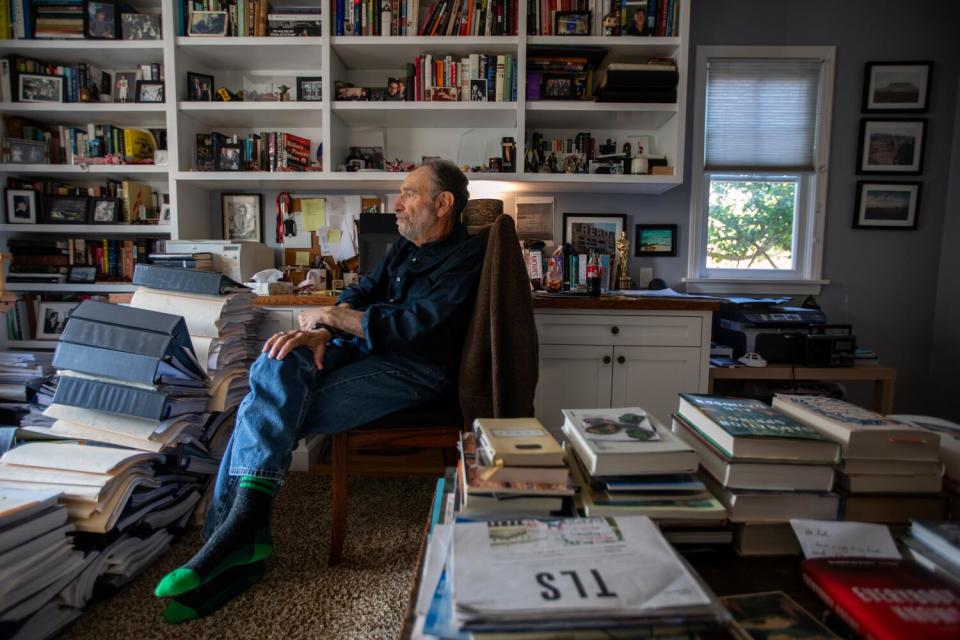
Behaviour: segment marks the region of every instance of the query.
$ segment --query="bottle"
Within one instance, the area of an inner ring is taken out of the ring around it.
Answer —
[[[563,276],[560,264],[560,260],[562,260],[562,253],[560,257],[553,257],[549,259],[549,268],[546,281],[546,288],[548,292],[558,293],[562,288],[563,284]]]
[[[586,282],[588,295],[592,297],[599,297],[601,293],[601,265],[596,251],[591,251],[586,270]]]

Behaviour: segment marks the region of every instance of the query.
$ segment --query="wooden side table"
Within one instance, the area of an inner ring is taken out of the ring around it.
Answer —
[[[765,367],[710,367],[709,372],[708,392],[713,393],[716,380],[767,380],[790,381],[824,381],[833,382],[856,381],[874,381],[875,408],[878,412],[885,415],[893,412],[896,368],[870,364],[851,367],[808,367],[785,364],[772,364]]]

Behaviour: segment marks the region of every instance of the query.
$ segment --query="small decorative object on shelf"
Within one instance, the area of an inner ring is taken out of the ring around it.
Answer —
[[[6,189],[7,224],[32,224],[38,222],[37,207],[37,191],[29,189]]]
[[[591,17],[592,15],[590,11],[557,11],[555,14],[554,30],[556,35],[566,35],[589,36],[591,31]]]
[[[121,198],[101,197],[93,198],[92,207],[91,222],[97,224],[114,224],[119,222],[122,208],[122,202]]]
[[[290,97],[289,93],[290,87],[286,85],[282,84],[278,86],[279,94],[279,101],[283,102],[290,101]]]
[[[137,81],[136,103],[164,103],[164,86],[163,82],[143,81]]]
[[[617,276],[615,283],[620,290],[629,290],[632,285],[628,270],[628,263],[630,246],[626,234],[626,230],[621,231],[616,243],[617,266],[616,271]]]
[[[195,11],[190,14],[188,30],[188,35],[192,36],[215,37],[221,37],[227,35],[228,24],[227,11]]]
[[[322,101],[322,79],[319,77],[296,77],[296,101]]]
[[[210,75],[187,71],[187,101],[213,101],[213,88],[215,85],[214,76]]]
[[[114,2],[95,0],[85,0],[83,9],[84,21],[84,37],[90,39],[118,39],[119,31],[119,8]]]
[[[161,15],[130,13],[121,13],[121,32],[123,40],[158,40],[162,39],[161,21]]]

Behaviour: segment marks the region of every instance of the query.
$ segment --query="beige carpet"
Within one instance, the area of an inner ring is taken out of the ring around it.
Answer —
[[[199,530],[190,530],[163,558],[114,596],[91,607],[66,635],[72,640],[105,640],[117,638],[257,639],[385,639],[398,637],[413,580],[415,564],[436,480],[422,477],[392,478],[363,477],[350,479],[348,534],[344,561],[333,569],[328,568],[330,484],[326,477],[293,473],[281,492],[274,516],[275,555],[268,561],[267,577],[217,613],[198,621],[172,626],[162,621],[163,603],[151,594],[159,578],[191,557],[199,545]]]

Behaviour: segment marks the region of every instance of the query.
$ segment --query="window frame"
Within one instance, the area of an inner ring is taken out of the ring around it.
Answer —
[[[690,224],[687,275],[683,280],[688,292],[703,293],[819,294],[821,285],[830,283],[822,278],[822,268],[830,137],[833,101],[836,47],[831,46],[697,46],[693,131]],[[794,231],[794,269],[789,271],[765,270],[722,270],[706,268],[707,225],[709,214],[709,192],[711,176],[736,176],[735,170],[708,172],[704,170],[707,63],[709,58],[799,58],[818,59],[821,63],[814,172],[808,174],[793,172],[746,172],[742,175],[800,175]]]

